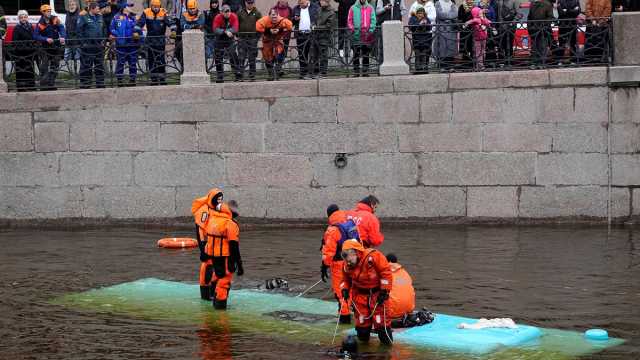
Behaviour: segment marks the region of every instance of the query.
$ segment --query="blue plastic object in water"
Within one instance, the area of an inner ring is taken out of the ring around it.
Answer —
[[[52,300],[53,303],[75,308],[141,317],[148,320],[157,320],[199,325],[216,324],[227,321],[232,332],[256,331],[268,334],[281,334],[300,341],[330,342],[335,329],[336,306],[335,302],[246,289],[232,291],[229,301],[229,309],[224,312],[213,311],[211,303],[200,300],[198,285],[149,278],[68,295]],[[564,359],[568,356],[582,356],[622,344],[625,340],[613,338],[596,341],[587,338],[586,333],[536,327],[519,324],[517,329],[490,328],[477,330],[457,329],[459,322],[474,323],[476,319],[438,313],[433,323],[424,326],[394,331],[393,337],[399,343],[420,349],[430,349],[477,355],[506,351],[511,351],[504,358],[529,358],[526,354],[531,353],[534,359]],[[281,313],[302,315],[302,322],[280,317]]]
[[[585,332],[585,338],[589,340],[594,340],[599,341],[608,340],[608,334],[606,330],[600,329],[590,329]]]
[[[541,336],[540,328],[526,325],[518,325],[516,329],[505,328],[461,329],[457,327],[460,323],[475,323],[477,319],[456,316],[444,314],[437,314],[435,320],[430,324],[418,327],[412,327],[393,336],[402,342],[414,345],[418,345],[436,348],[441,348],[459,352],[477,353],[477,354],[493,352],[502,347],[513,347],[520,346]]]

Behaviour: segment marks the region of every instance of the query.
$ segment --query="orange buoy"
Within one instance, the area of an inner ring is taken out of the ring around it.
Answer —
[[[164,238],[157,241],[158,247],[173,249],[191,248],[199,246],[197,240],[192,238]]]

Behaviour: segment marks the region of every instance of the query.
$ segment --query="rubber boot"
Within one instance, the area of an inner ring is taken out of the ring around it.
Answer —
[[[371,329],[369,328],[365,328],[357,327],[355,328],[357,335],[358,339],[362,342],[368,342],[370,338]]]
[[[227,300],[218,300],[214,298],[213,303],[213,307],[218,310],[226,310],[227,308]]]
[[[391,327],[385,327],[377,330],[378,336],[379,339],[382,344],[387,346],[391,346],[393,342],[392,330]]]
[[[210,301],[212,300],[210,288],[209,286],[200,286],[200,291],[201,299]]]
[[[341,324],[351,324],[351,315],[349,314],[345,314],[347,315],[340,315],[339,322]]]

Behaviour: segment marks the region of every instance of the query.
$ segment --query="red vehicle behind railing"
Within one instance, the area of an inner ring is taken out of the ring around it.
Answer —
[[[5,45],[9,44],[12,40],[14,27],[18,22],[17,14],[18,10],[25,10],[30,14],[29,19],[30,23],[35,25],[41,17],[40,6],[48,3],[52,9],[52,14],[58,16],[64,24],[66,11],[65,6],[65,0],[10,0],[12,1],[3,2],[3,6],[8,27],[4,42]]]
[[[529,52],[530,37],[527,28],[526,21],[530,6],[530,2],[524,2],[520,4],[520,9],[519,13],[523,15],[522,19],[524,22],[518,25],[515,32],[514,43],[516,54],[523,56],[527,56]],[[585,37],[586,27],[583,25],[578,27],[576,37],[577,46],[582,47],[585,45]],[[557,24],[552,25],[552,36],[554,41],[558,41],[559,31]]]

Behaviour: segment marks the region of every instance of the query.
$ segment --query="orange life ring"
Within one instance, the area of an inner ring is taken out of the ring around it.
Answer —
[[[160,247],[173,249],[190,248],[197,247],[198,243],[196,239],[190,238],[165,238],[158,240],[157,244]]]

